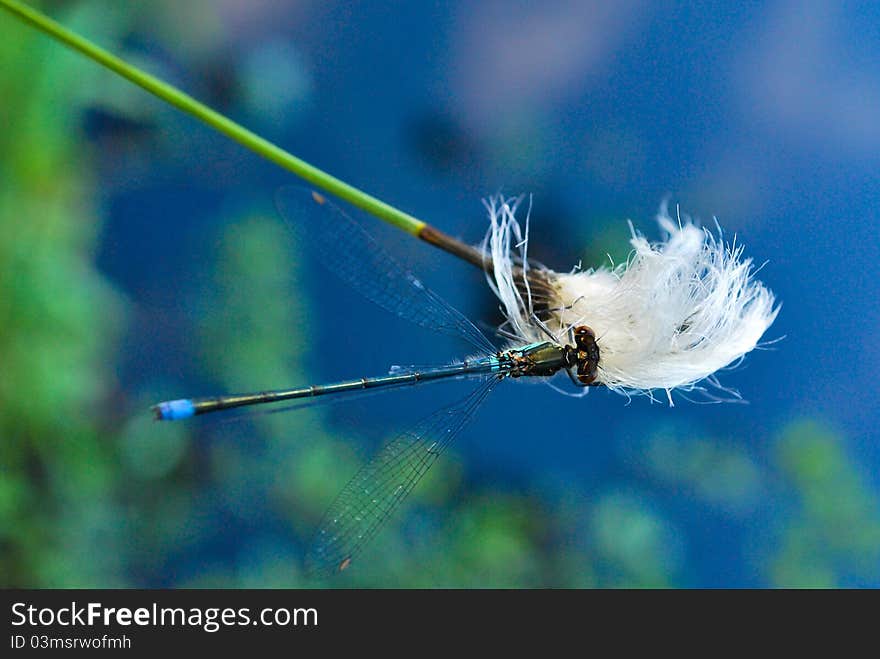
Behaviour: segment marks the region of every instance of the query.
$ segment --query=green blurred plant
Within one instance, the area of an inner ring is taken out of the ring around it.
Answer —
[[[119,568],[120,511],[114,504],[115,473],[113,449],[101,438],[107,424],[115,423],[113,416],[102,412],[113,395],[113,347],[124,320],[124,303],[92,265],[100,227],[92,202],[92,169],[76,138],[83,82],[94,75],[87,63],[71,54],[60,55],[52,45],[6,21],[0,23],[0,60],[9,63],[24,51],[30,55],[29,66],[0,66],[0,125],[0,279],[0,465],[0,584],[7,586],[117,585],[123,583]],[[90,557],[99,547],[104,559],[99,563]]]
[[[773,585],[791,587],[797,586],[818,587],[876,585],[880,579],[880,497],[869,487],[845,450],[841,437],[823,425],[810,419],[790,424],[777,443],[776,452],[782,474],[792,484],[797,504],[794,516],[779,529],[778,553],[769,560],[769,576]]]

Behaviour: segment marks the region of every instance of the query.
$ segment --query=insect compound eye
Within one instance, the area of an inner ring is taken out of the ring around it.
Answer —
[[[587,326],[583,325],[575,328],[575,340],[577,352],[577,378],[580,383],[585,385],[592,384],[596,379],[598,375],[599,349],[593,330]]]
[[[590,384],[594,382],[598,374],[597,363],[588,358],[583,358],[578,362],[577,376],[579,381],[583,384]]]
[[[575,329],[575,342],[579,351],[585,351],[591,355],[594,351],[596,344],[595,333],[588,326],[580,326]]]
[[[595,339],[595,334],[592,329],[587,326],[579,326],[575,329],[575,333],[578,338],[586,338]]]

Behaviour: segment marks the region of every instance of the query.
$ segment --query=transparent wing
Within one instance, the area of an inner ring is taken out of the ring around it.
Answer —
[[[296,234],[303,237],[303,245],[319,256],[325,266],[370,300],[389,311],[418,325],[465,340],[484,354],[494,353],[496,349],[483,333],[461,313],[436,294],[431,291],[416,277],[397,262],[357,223],[342,210],[324,197],[306,188],[288,186],[280,189],[275,197],[279,212]]]
[[[345,570],[357,554],[379,530],[383,524],[424,475],[440,454],[466,425],[500,379],[493,377],[483,382],[465,398],[450,406],[437,411],[391,441],[349,481],[325,514],[306,557],[306,566],[309,573],[317,576]]]

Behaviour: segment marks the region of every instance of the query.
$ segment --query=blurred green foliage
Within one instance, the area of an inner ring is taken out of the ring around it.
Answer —
[[[95,74],[93,66],[4,16],[0,24],[0,59],[15,62],[18,52],[32,53],[30,66],[3,66],[0,70],[0,182],[0,394],[0,548],[0,580],[6,585],[54,586],[123,585],[121,537],[123,530],[115,488],[118,481],[113,448],[107,437],[116,420],[101,414],[101,404],[114,394],[115,341],[124,323],[124,303],[94,268],[93,257],[100,228],[91,202],[94,180],[79,138],[77,121],[81,108],[80,85]]]
[[[775,448],[783,477],[791,484],[797,504],[796,511],[778,530],[778,553],[769,560],[769,576],[772,584],[790,586],[840,586],[876,583],[880,575],[880,497],[866,485],[865,477],[847,457],[841,439],[830,429],[812,420],[794,423],[785,429]]]
[[[132,307],[94,267],[94,254],[102,233],[94,199],[98,181],[77,123],[84,103],[108,103],[116,108],[137,107],[110,75],[5,17],[0,22],[0,60],[7,62],[24,50],[32,54],[27,66],[0,67],[0,259],[0,585],[39,587],[185,586],[276,587],[310,585],[300,573],[301,552],[324,509],[360,463],[354,438],[338,436],[321,406],[283,415],[257,415],[214,424],[154,424],[147,406],[164,395],[162,383],[154,382],[137,391],[123,391],[116,379],[119,343]],[[438,463],[404,508],[350,571],[322,586],[617,587],[695,585],[688,565],[698,557],[666,495],[693,502],[706,514],[755,528],[740,551],[755,560],[755,584],[778,586],[876,585],[880,580],[880,507],[877,495],[848,453],[845,440],[815,420],[791,423],[776,437],[768,431],[761,454],[747,450],[741,438],[718,438],[674,427],[649,432],[635,464],[584,492],[572,483],[522,492],[503,482],[479,486],[453,455]],[[313,301],[304,296],[296,246],[275,217],[246,212],[218,223],[211,276],[199,296],[201,312],[189,335],[196,337],[202,375],[228,391],[311,381],[303,355],[310,338]],[[103,19],[108,44],[125,30],[121,15]],[[88,19],[93,6],[85,2],[67,24]],[[620,245],[617,235],[598,242]]]

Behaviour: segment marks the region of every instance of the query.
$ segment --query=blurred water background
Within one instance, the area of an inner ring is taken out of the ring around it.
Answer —
[[[536,384],[499,386],[474,423],[353,567],[328,586],[880,586],[880,458],[876,374],[880,369],[877,210],[880,200],[880,5],[868,2],[670,3],[582,1],[453,3],[208,1],[132,3],[72,0],[36,3],[55,18],[173,83],[316,165],[472,243],[487,227],[480,199],[495,192],[534,194],[531,253],[556,270],[626,258],[627,218],[652,238],[659,237],[652,217],[665,197],[744,243],[784,307],[767,338],[786,338],[720,378],[743,393],[748,405],[652,404],[599,391],[575,401]],[[461,382],[280,415],[155,424],[148,405],[167,398],[304,384],[383,373],[389,365],[446,361],[468,348],[393,318],[333,280],[285,230],[271,205],[274,191],[294,178],[13,19],[0,13],[0,542],[0,585],[54,587],[301,586],[301,552],[325,507],[361,462],[396,431],[468,390]],[[476,270],[367,218],[367,228],[445,298],[487,327],[498,323],[497,305]]]

